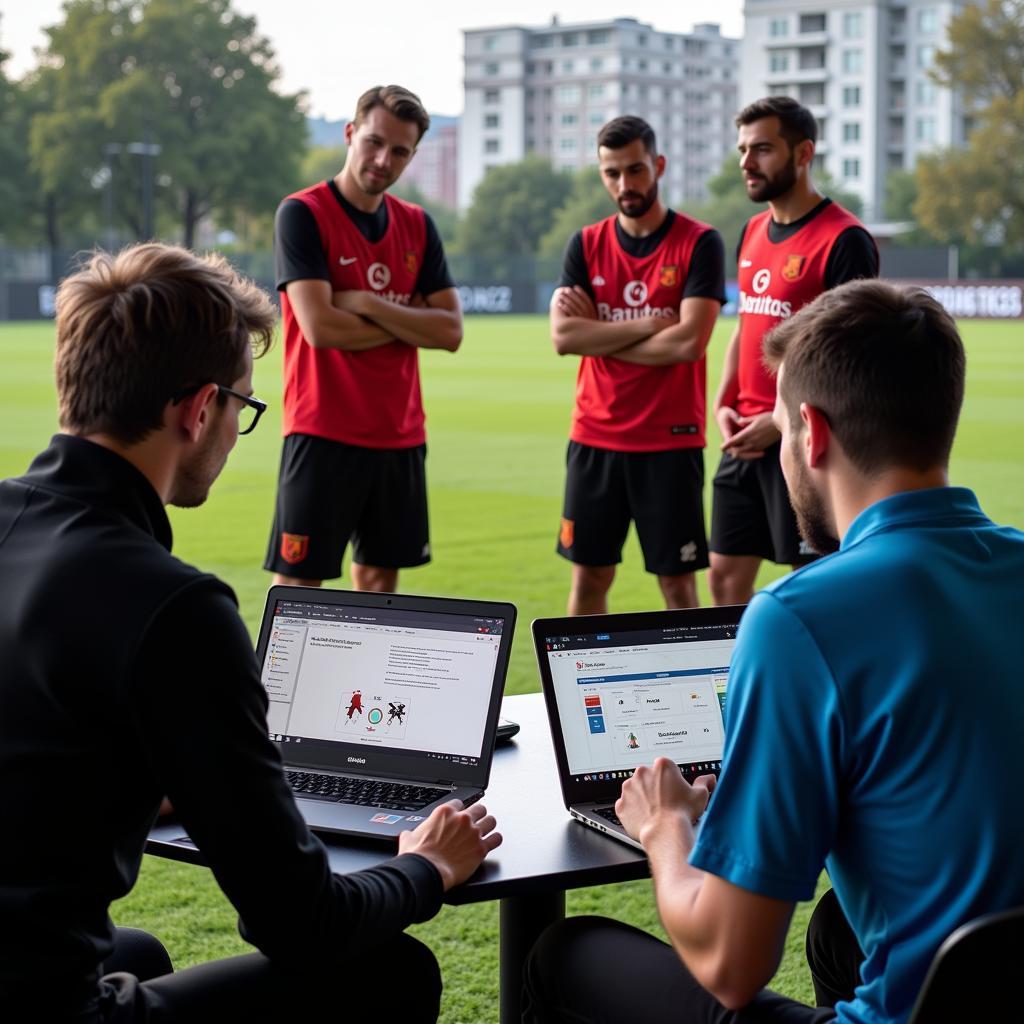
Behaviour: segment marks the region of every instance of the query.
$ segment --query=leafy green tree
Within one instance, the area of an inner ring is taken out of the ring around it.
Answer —
[[[1024,243],[1024,0],[988,0],[980,4],[967,6],[951,20],[948,30],[948,48],[937,55],[935,78],[944,86],[960,90],[967,105],[976,108],[967,148],[931,155],[920,159],[916,169],[917,199],[912,209],[921,226],[939,240],[994,244],[1014,252]]]
[[[553,218],[571,192],[572,180],[569,175],[555,171],[547,160],[538,156],[531,156],[519,162],[491,168],[475,189],[472,202],[459,226],[458,245],[460,253],[485,265],[494,275],[509,275],[522,261],[534,258],[541,238],[550,230]]]
[[[576,231],[586,225],[594,223],[617,211],[602,182],[597,167],[587,167],[576,171],[572,176],[570,193],[566,201],[556,212],[550,227],[540,240],[538,253],[541,258],[556,260],[561,257],[568,241]]]
[[[52,103],[32,121],[32,157],[48,192],[79,198],[83,183],[95,193],[113,170],[117,215],[137,235],[142,231],[142,198],[146,156],[138,152],[140,143],[156,143],[161,151],[153,160],[156,213],[177,219],[183,241],[191,246],[199,220],[210,215],[220,226],[230,226],[239,213],[257,214],[271,208],[293,186],[306,143],[301,94],[289,97],[274,90],[278,74],[269,42],[257,32],[255,19],[234,12],[228,0],[68,0],[62,23],[49,29],[42,71],[54,71]]]

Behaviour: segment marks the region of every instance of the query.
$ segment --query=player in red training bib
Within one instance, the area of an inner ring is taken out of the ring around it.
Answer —
[[[429,116],[416,95],[396,85],[372,88],[360,97],[354,119],[344,129],[348,148],[345,165],[335,178],[298,192],[282,201],[275,220],[275,257],[284,333],[283,447],[275,515],[265,566],[276,573],[275,582],[310,585],[340,576],[343,555],[350,539],[353,543],[351,578],[356,590],[395,591],[400,568],[420,565],[430,560],[425,469],[426,447],[418,363],[418,349],[457,350],[462,338],[461,309],[436,227],[423,209],[387,195],[387,189],[397,181],[429,125]]]
[[[705,351],[724,297],[724,250],[720,235],[710,227],[667,208],[658,194],[666,158],[657,152],[655,134],[642,118],[627,116],[611,120],[598,134],[599,171],[618,213],[577,233],[567,246],[562,277],[551,303],[551,332],[556,352],[581,356],[567,460],[567,477],[558,552],[573,563],[568,614],[603,613],[630,522],[634,520],[648,572],[655,573],[668,608],[697,605],[695,571],[708,565],[703,505],[706,385]]]
[[[780,436],[772,420],[777,385],[762,361],[764,335],[824,291],[850,280],[878,276],[878,253],[873,239],[853,215],[815,190],[810,171],[815,151],[817,124],[811,112],[789,97],[768,97],[747,106],[736,117],[740,166],[751,201],[768,203],[768,209],[755,215],[744,227],[738,249],[739,320],[728,347],[714,411],[723,438],[721,461],[713,483],[710,587],[715,604],[744,604],[752,597],[757,572],[763,559],[796,567],[816,557],[816,553],[800,536],[779,463]]]

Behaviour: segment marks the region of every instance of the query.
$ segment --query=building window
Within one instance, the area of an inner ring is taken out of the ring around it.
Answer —
[[[843,37],[849,39],[857,39],[862,38],[864,26],[863,12],[846,12],[843,16],[842,27],[843,25]]]
[[[547,48],[553,46],[554,42],[553,38],[550,36],[540,35],[530,36],[529,44],[531,48]]]
[[[607,119],[603,111],[591,111],[588,116],[588,124],[592,127],[601,127]]]
[[[786,72],[789,68],[789,57],[788,53],[782,52],[771,52],[769,60],[771,72]]]
[[[563,127],[571,127],[578,124],[579,118],[576,113],[563,112],[560,117],[560,122]]]
[[[577,139],[573,136],[565,136],[560,139],[559,147],[562,152],[575,153],[577,149]]]
[[[483,44],[484,50],[489,52],[494,51],[497,47],[498,41],[498,37],[491,35],[484,37]]]
[[[769,23],[769,35],[775,38],[788,36],[789,32],[789,23],[787,18],[774,18]]]
[[[489,62],[484,65],[484,74],[488,76],[497,76],[500,72],[500,64],[496,62]]]
[[[924,117],[916,119],[915,130],[915,136],[917,141],[925,143],[931,143],[935,142],[936,136],[936,119],[932,117]]]
[[[561,39],[562,45],[565,47],[574,47],[578,45],[578,37],[577,33],[563,33]]]
[[[560,104],[578,104],[581,100],[581,90],[579,85],[560,85],[557,89],[557,99]]]
[[[863,69],[863,56],[862,49],[847,49],[842,52],[842,68],[843,72],[853,74],[861,73]]]
[[[825,68],[825,49],[822,47],[814,47],[812,48],[801,48],[799,52],[799,70],[815,70]]]
[[[673,66],[671,62],[665,61],[662,66],[663,73],[667,76],[672,74],[673,70]]]
[[[847,158],[842,161],[843,175],[844,179],[849,180],[858,180],[860,177],[860,160],[856,158]]]
[[[607,30],[590,30],[587,37],[589,45],[607,45],[610,41],[610,32]]]
[[[496,129],[500,127],[500,122],[499,115],[495,113],[485,114],[484,123],[484,129]]]
[[[500,140],[496,138],[490,138],[485,140],[484,149],[485,154],[497,154],[499,151]]]
[[[861,90],[859,86],[844,86],[842,92],[842,102],[844,107],[849,108],[859,108],[861,103]]]
[[[595,57],[590,59],[590,70],[593,72],[600,72],[603,68],[603,59],[599,57]]]
[[[637,45],[641,47],[646,47],[647,43],[647,38],[645,34],[638,34],[636,38]]]
[[[825,101],[824,88],[824,83],[806,83],[799,86],[799,98],[800,102],[806,105],[823,105]]]
[[[861,137],[860,126],[860,122],[845,122],[843,125],[843,141],[847,143],[859,142]]]
[[[826,28],[826,15],[823,13],[810,13],[808,14],[801,14],[799,20],[799,32],[803,34],[824,32]]]
[[[922,106],[933,106],[937,98],[937,87],[935,83],[928,79],[921,79],[916,82],[915,89],[916,102]]]
[[[483,98],[485,104],[494,104],[500,102],[500,90],[496,89],[485,89]]]
[[[564,74],[572,74],[574,70],[574,62],[571,60],[563,60],[561,63],[561,72]]]
[[[645,59],[640,59],[638,62],[638,70],[645,73],[648,69],[648,61]]]
[[[939,23],[938,12],[936,8],[922,8],[917,11],[917,29],[920,34],[933,34],[938,31]]]
[[[603,99],[605,95],[605,86],[602,82],[588,85],[587,94],[589,100],[596,100]]]
[[[935,53],[935,47],[931,45],[926,45],[917,47],[917,67],[920,69],[928,69],[933,66]]]

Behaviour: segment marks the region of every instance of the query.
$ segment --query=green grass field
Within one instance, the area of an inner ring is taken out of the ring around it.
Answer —
[[[509,694],[539,689],[527,628],[531,618],[563,613],[570,570],[554,553],[576,361],[553,356],[541,316],[467,320],[464,347],[458,354],[424,353],[421,364],[428,421],[433,564],[403,574],[403,591],[509,600],[519,607],[520,622],[507,685]],[[256,365],[255,392],[272,406],[256,433],[241,439],[209,501],[200,510],[172,510],[176,555],[222,577],[236,589],[246,623],[255,632],[270,577],[260,569],[270,524],[279,451],[280,347]],[[952,481],[974,488],[987,512],[996,520],[1024,527],[1024,346],[1019,325],[974,322],[963,326],[968,353],[967,396],[951,470]],[[116,922],[151,929],[165,941],[177,967],[245,950],[232,911],[205,870],[147,858],[136,890],[113,911]],[[0,477],[21,473],[57,427],[52,374],[53,324],[0,324]],[[438,953],[446,985],[442,1016],[446,1024],[493,1021],[497,1016],[497,905],[445,909],[436,919],[413,930]],[[568,913],[604,913],[660,934],[648,882],[570,892]],[[658,607],[657,582],[643,573],[635,538],[631,535],[612,595],[614,611]],[[786,955],[773,987],[796,998],[812,998],[802,952],[808,906],[799,907]],[[709,390],[713,395],[723,349],[733,324],[720,322],[711,345]],[[717,461],[712,453],[706,462],[709,478]],[[701,582],[702,602],[708,602],[706,583]],[[769,567],[761,582],[778,573]]]

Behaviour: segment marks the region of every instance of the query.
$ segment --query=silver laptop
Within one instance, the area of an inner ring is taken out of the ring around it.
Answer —
[[[535,620],[532,629],[564,801],[571,815],[584,824],[640,849],[640,844],[627,834],[613,811],[623,783],[640,764],[649,764],[659,755],[674,759],[686,779],[720,771],[724,740],[724,715],[729,665],[743,605],[734,607],[619,614]]]
[[[257,648],[269,703],[267,728],[282,752],[286,774],[301,812],[313,830],[374,839],[396,840],[399,833],[420,823],[438,804],[458,798],[468,805],[479,798],[487,786],[516,613],[511,604],[275,586],[269,592]]]

